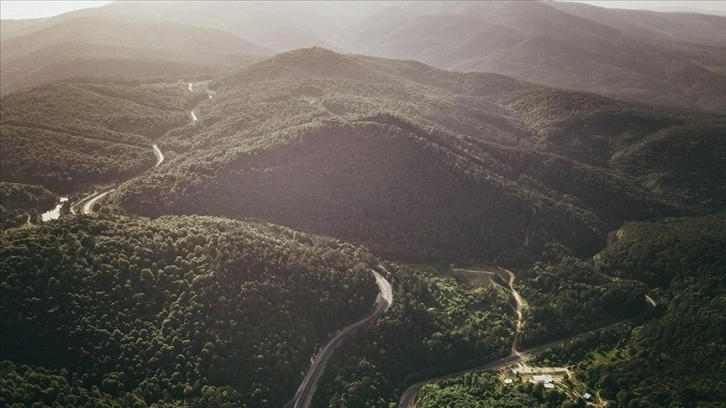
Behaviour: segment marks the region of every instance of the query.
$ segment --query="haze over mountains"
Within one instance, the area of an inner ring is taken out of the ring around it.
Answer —
[[[120,76],[144,78],[166,76],[191,76],[218,73],[236,66],[253,56],[270,52],[265,49],[222,31],[169,23],[141,23],[103,17],[78,17],[53,24],[25,35],[3,41],[0,50],[0,71],[2,75],[2,93],[52,80],[84,76]]]
[[[128,69],[130,76],[153,76],[161,72],[160,63],[171,67],[170,72],[181,75],[218,72],[241,55],[265,54],[312,46],[320,46],[338,51],[402,59],[413,59],[441,68],[459,71],[495,72],[542,84],[589,91],[643,102],[726,111],[726,50],[725,17],[695,14],[606,9],[576,3],[510,2],[387,2],[330,4],[310,2],[235,3],[221,2],[173,2],[137,3],[115,2],[100,8],[81,10],[52,18],[33,21],[3,21],[3,42],[15,38],[16,46],[32,50],[47,46],[42,37],[28,35],[41,28],[70,48],[61,21],[91,16],[126,20],[130,22],[167,22],[211,28],[214,32],[178,27],[180,38],[193,37],[192,44],[164,39],[133,25],[134,36],[115,33],[116,48],[110,47],[107,34],[92,25],[77,31],[73,40],[105,45],[86,45],[61,58],[68,70],[50,76],[25,55],[5,54],[3,72],[27,71],[25,85],[74,74],[73,61],[92,58],[110,59],[131,43],[145,45],[133,51],[146,57],[157,53],[159,60]],[[77,70],[82,75],[101,72],[105,75],[118,75],[118,70]],[[218,29],[238,37],[221,38]],[[20,86],[12,84],[3,86],[10,90]],[[178,57],[188,57],[182,67]],[[51,59],[43,65],[59,62]]]
[[[540,408],[607,407],[722,407],[726,398],[722,367],[726,366],[726,213],[726,17],[604,9],[579,4],[540,2],[177,2],[120,2],[39,20],[2,21],[0,32],[0,406],[323,408],[441,407],[474,408],[535,406]],[[531,373],[510,374],[518,362],[560,373],[553,388],[531,382]]]

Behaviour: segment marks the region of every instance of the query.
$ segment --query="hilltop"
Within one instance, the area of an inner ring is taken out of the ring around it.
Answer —
[[[133,22],[101,17],[77,17],[58,22],[14,38],[3,38],[0,49],[2,80],[1,94],[49,81],[80,76],[109,77],[118,76],[144,78],[168,76],[189,76],[219,73],[250,60],[251,56],[267,53],[266,49],[222,31],[170,23],[155,23]]]
[[[389,255],[411,259],[491,259],[505,254],[538,253],[546,242],[557,241],[581,254],[600,248],[606,233],[628,219],[642,219],[712,210],[724,204],[724,191],[706,197],[703,192],[718,185],[714,174],[722,173],[723,138],[708,136],[724,132],[724,117],[681,110],[648,107],[588,94],[544,87],[493,74],[462,74],[437,70],[419,63],[340,54],[317,47],[283,53],[210,83],[218,96],[199,105],[200,122],[167,134],[162,140],[164,148],[179,153],[179,159],[163,169],[124,186],[111,200],[132,212],[150,216],[197,213],[258,218],[307,231],[332,235],[367,244]],[[652,140],[681,133],[679,149],[667,167],[656,156],[660,145]],[[688,157],[698,151],[711,158],[696,164]]]
[[[86,18],[109,18],[144,24],[174,23],[186,26],[181,37],[194,26],[215,30],[200,35],[208,40],[208,49],[216,50],[216,41],[227,44],[217,30],[257,43],[278,52],[317,45],[347,53],[357,53],[395,59],[415,59],[435,67],[465,72],[494,72],[545,85],[590,92],[645,103],[726,112],[726,36],[723,29],[726,17],[691,13],[673,13],[605,8],[570,2],[518,1],[444,1],[315,3],[317,2],[159,2],[143,3],[113,2],[102,7],[80,10],[51,18],[25,21],[2,21],[2,39],[18,38],[71,19]],[[188,64],[211,64],[190,53],[184,54]],[[170,65],[168,74],[182,70]]]

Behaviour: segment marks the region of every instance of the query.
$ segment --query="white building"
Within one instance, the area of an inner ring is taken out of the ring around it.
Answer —
[[[537,383],[541,383],[548,384],[553,382],[552,376],[548,375],[534,375],[533,378],[533,382]]]

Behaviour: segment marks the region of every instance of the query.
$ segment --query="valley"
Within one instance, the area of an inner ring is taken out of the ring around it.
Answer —
[[[115,2],[48,17],[2,21],[0,35],[0,406],[17,407],[468,408],[679,407],[716,408],[726,402],[720,367],[726,364],[726,285],[722,271],[726,261],[726,40],[723,15],[619,9],[572,2]]]

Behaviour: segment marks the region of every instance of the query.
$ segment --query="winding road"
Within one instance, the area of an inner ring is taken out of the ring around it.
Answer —
[[[116,188],[113,188],[101,193],[94,193],[84,198],[80,203],[84,203],[81,210],[81,214],[91,214],[95,205],[100,200]],[[157,159],[157,162],[154,167],[161,165],[164,160],[164,156],[156,143],[152,145],[153,152]],[[194,122],[196,122],[197,118],[193,110],[189,112]],[[193,85],[192,83],[188,83],[188,88],[190,92],[195,92],[192,87]],[[75,212],[72,205],[71,210],[74,214]]]
[[[466,269],[458,268],[460,269],[454,269],[454,271],[479,274],[484,274],[492,276],[495,275],[499,276],[508,281],[508,288],[514,299],[516,304],[515,311],[517,315],[517,320],[515,336],[510,349],[511,351],[510,356],[520,354],[517,349],[523,327],[523,317],[522,310],[525,304],[526,304],[523,299],[514,287],[515,274],[506,269],[497,268],[493,271],[486,270]]]
[[[525,360],[527,356],[533,356],[541,353],[550,348],[559,346],[567,342],[599,332],[608,330],[640,318],[645,314],[649,313],[656,307],[656,303],[650,296],[646,295],[644,299],[649,308],[643,314],[598,328],[581,333],[567,338],[555,341],[521,351],[517,351],[515,343],[512,347],[513,353],[506,357],[486,364],[420,382],[413,385],[404,391],[399,400],[399,408],[415,408],[415,399],[422,387],[428,383],[440,381],[460,376],[467,373],[486,371],[494,371],[509,367]],[[510,274],[510,286],[513,281],[511,272],[504,270]],[[515,336],[515,342],[518,342],[518,336]]]
[[[376,299],[373,311],[360,320],[347,326],[338,332],[320,351],[314,359],[292,401],[286,405],[286,408],[309,408],[318,382],[324,371],[326,365],[333,354],[335,348],[360,327],[371,321],[384,312],[393,304],[393,297],[392,286],[382,275],[377,272],[373,271],[374,276],[379,289],[379,293]]]
[[[163,162],[164,158],[164,156],[160,149],[159,149],[157,144],[153,144],[152,146],[154,153],[155,154],[157,158],[157,162],[155,166],[156,167],[157,167]]]
[[[93,209],[93,208],[98,201],[104,197],[109,193],[115,189],[111,189],[109,190],[99,194],[96,193],[88,199],[82,208],[82,214],[91,214]]]

